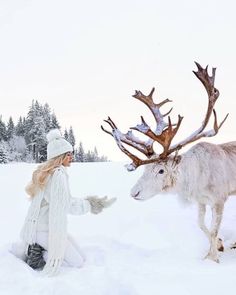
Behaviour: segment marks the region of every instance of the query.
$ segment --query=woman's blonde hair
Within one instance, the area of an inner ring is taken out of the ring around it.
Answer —
[[[64,154],[57,157],[51,159],[42,164],[39,165],[32,175],[32,179],[25,189],[27,194],[31,197],[34,197],[39,190],[43,188],[46,184],[49,176],[53,174],[53,170],[61,165],[66,156],[66,154]]]

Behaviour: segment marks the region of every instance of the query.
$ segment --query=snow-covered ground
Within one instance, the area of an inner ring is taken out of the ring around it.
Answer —
[[[133,172],[127,172],[122,163],[84,163],[72,165],[68,170],[70,177],[71,190],[74,197],[82,197],[93,194],[101,196],[117,197],[117,202],[100,215],[69,216],[69,230],[81,246],[87,258],[84,268],[79,269],[63,267],[58,277],[49,278],[41,277],[39,272],[32,271],[25,263],[18,259],[9,252],[12,242],[17,241],[28,205],[24,188],[29,180],[35,165],[29,164],[16,164],[0,165],[0,190],[1,194],[0,217],[0,295],[6,295],[78,295],[173,295],[226,294],[234,294],[236,286],[236,250],[232,250],[228,247],[236,238],[236,198],[232,198],[226,203],[225,213],[220,233],[226,246],[225,252],[221,254],[220,264],[207,260],[202,260],[208,249],[208,243],[205,237],[197,225],[197,211],[195,205],[183,206],[174,195],[161,195],[142,203],[131,199],[129,195],[130,189],[142,172],[142,167]]]

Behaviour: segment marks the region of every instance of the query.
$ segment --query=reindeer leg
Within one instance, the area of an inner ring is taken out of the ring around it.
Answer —
[[[210,247],[209,252],[206,257],[216,262],[219,262],[218,256],[218,252],[217,250],[219,241],[217,237],[223,214],[224,205],[222,204],[216,204],[216,205],[212,207],[212,220],[210,234]]]
[[[211,235],[209,230],[206,226],[205,223],[206,205],[204,204],[198,204],[198,223],[200,228],[206,235],[209,241],[210,244],[211,242]],[[218,251],[224,252],[224,248],[222,240],[223,239],[217,238],[217,247]]]
[[[208,229],[205,224],[205,217],[206,209],[206,205],[202,204],[198,204],[198,223],[200,228],[206,235],[209,241],[210,241],[210,233]]]

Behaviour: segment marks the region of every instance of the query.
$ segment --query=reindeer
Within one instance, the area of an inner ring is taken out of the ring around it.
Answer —
[[[218,125],[216,112],[214,109],[215,102],[219,96],[219,91],[214,86],[216,68],[212,68],[212,75],[208,75],[208,66],[202,69],[201,65],[195,62],[198,71],[192,71],[202,83],[208,95],[208,105],[205,117],[200,127],[188,137],[176,144],[171,143],[179,128],[183,119],[179,114],[177,124],[172,124],[169,114],[172,109],[167,114],[161,114],[160,108],[170,100],[166,99],[159,103],[154,103],[153,99],[154,87],[147,96],[140,91],[135,91],[133,97],[141,101],[149,108],[155,119],[156,123],[155,131],[153,131],[141,115],[141,123],[134,127],[125,134],[120,131],[110,117],[104,122],[109,124],[112,130],[110,131],[101,126],[103,131],[113,136],[118,146],[126,155],[132,159],[132,163],[127,165],[127,169],[131,171],[142,165],[145,165],[144,173],[131,190],[131,196],[136,200],[146,200],[160,193],[173,192],[178,193],[181,199],[198,203],[198,222],[201,229],[206,235],[210,244],[209,252],[205,257],[219,263],[219,255],[218,251],[224,251],[222,240],[217,237],[222,219],[224,207],[226,201],[230,195],[236,194],[236,141],[222,144],[214,144],[206,142],[200,142],[191,147],[188,151],[180,155],[178,153],[181,148],[202,138],[215,136],[229,115],[227,114],[222,122]],[[212,220],[209,229],[205,224],[205,220],[206,206],[210,206],[212,213]],[[146,156],[145,160],[141,159],[129,151],[125,145],[131,146]],[[138,138],[132,133],[133,129],[147,136],[149,139],[145,141]],[[213,129],[206,131],[205,130],[213,112],[214,122]],[[154,152],[153,144],[156,142],[162,146],[163,151],[158,154]],[[163,120],[168,115],[168,121]]]

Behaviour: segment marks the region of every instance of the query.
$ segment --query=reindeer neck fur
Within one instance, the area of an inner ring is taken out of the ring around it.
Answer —
[[[236,194],[236,183],[235,179],[236,171],[236,141],[218,145],[205,142],[202,142],[195,145],[187,152],[181,155],[181,160],[176,169],[178,174],[176,183],[175,190],[180,196],[182,198],[189,201],[195,201],[207,204],[216,204],[214,203],[225,201],[230,194]]]

